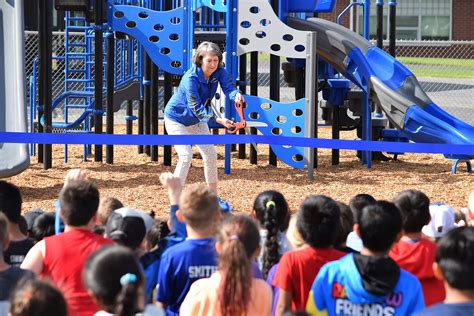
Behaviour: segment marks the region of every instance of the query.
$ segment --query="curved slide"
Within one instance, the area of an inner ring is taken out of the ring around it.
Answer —
[[[23,25],[23,1],[7,0],[2,0],[0,3],[0,132],[27,132],[27,127],[25,93],[24,54]],[[21,172],[28,167],[30,161],[27,144],[12,144],[1,143],[0,139],[0,178],[12,176]]]
[[[317,32],[317,53],[343,75],[369,94],[375,102],[379,103],[391,123],[409,139],[415,142],[428,143],[457,144],[474,145],[474,127],[450,115],[434,103],[423,90],[414,74],[396,59],[375,46],[358,34],[344,27],[332,22],[317,18],[312,18],[305,20],[289,17],[287,23],[291,27],[296,29]],[[463,159],[474,159],[474,155],[444,155],[448,158]]]

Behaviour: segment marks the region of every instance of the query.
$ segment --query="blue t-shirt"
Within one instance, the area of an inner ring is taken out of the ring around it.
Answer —
[[[420,282],[413,275],[400,268],[400,276],[396,285],[392,292],[383,296],[377,296],[366,291],[363,284],[362,278],[354,261],[353,254],[349,254],[338,260],[331,262],[323,266],[319,272],[312,286],[308,300],[307,307],[307,312],[314,313],[325,311],[329,315],[390,315],[401,316],[412,315],[420,311],[424,306],[424,301]]]
[[[219,82],[223,91],[230,100],[235,100],[235,96],[239,91],[234,84],[230,75],[224,68],[218,68],[206,81],[201,67],[194,65],[183,75],[179,86],[165,108],[165,117],[171,120],[182,124],[186,126],[194,125],[200,122],[207,122],[215,116],[211,107],[211,101],[215,96]]]
[[[474,315],[474,302],[467,303],[452,303],[448,304],[444,303],[437,304],[423,310],[417,316],[436,316],[440,315],[445,316],[459,316]]]
[[[217,270],[217,253],[215,249],[215,240],[211,238],[209,239],[188,239],[167,249],[162,255],[158,274],[157,291],[156,299],[166,306],[167,315],[179,315],[179,309],[192,283],[198,279],[210,277],[213,272]]]

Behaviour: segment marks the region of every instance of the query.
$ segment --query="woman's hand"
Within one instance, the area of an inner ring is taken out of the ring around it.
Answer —
[[[235,103],[241,103],[245,102],[244,98],[241,93],[237,93],[235,97]]]
[[[227,129],[234,127],[235,123],[233,121],[226,118],[218,118],[217,117],[216,122],[222,125]]]

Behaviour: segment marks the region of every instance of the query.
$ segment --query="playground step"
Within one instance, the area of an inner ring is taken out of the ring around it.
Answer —
[[[70,47],[87,47],[87,44],[85,43],[73,43],[75,42],[69,43],[68,41],[67,45]]]

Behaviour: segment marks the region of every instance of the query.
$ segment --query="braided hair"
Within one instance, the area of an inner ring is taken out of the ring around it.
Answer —
[[[281,254],[278,243],[278,233],[286,231],[289,224],[290,214],[287,202],[284,197],[280,192],[273,190],[269,190],[261,193],[257,196],[254,202],[253,207],[256,213],[256,217],[260,224],[267,232],[267,237],[263,246],[262,258],[263,263],[262,272],[265,278],[266,278],[270,269],[279,261]]]

